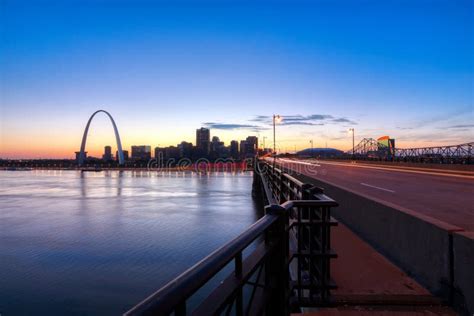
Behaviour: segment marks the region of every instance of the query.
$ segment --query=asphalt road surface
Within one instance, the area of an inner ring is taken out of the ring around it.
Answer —
[[[321,161],[306,161],[282,159],[276,161],[288,168],[296,170],[305,175],[374,200],[388,202],[390,205],[426,215],[446,223],[457,226],[467,231],[474,231],[474,172],[465,172],[418,168],[405,168],[345,162]]]

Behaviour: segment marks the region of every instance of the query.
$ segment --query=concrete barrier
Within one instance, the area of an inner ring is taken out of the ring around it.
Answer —
[[[303,181],[312,183],[324,189],[326,194],[337,201],[340,206],[333,211],[333,216],[346,225],[430,291],[447,302],[453,303],[455,308],[463,314],[474,315],[474,282],[473,277],[474,265],[473,234],[462,233],[463,229],[443,222],[425,215],[379,200],[362,196],[346,188],[342,188],[302,175]]]
[[[434,293],[449,301],[450,272],[449,267],[449,236],[448,231],[400,211],[352,193],[336,188],[326,186],[326,194],[340,203],[339,209],[333,211],[333,216],[351,228],[386,256]]]
[[[474,315],[474,232],[459,232],[454,234],[453,235],[454,273],[454,285],[455,289],[454,298],[454,305],[463,307],[464,311],[468,311],[467,315]]]

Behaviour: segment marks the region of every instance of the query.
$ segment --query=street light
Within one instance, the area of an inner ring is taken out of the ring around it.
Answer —
[[[277,115],[273,114],[273,157],[274,155],[273,164],[273,169],[275,168],[276,152],[276,123],[279,122],[277,123],[281,122],[282,118],[280,115]]]
[[[355,158],[355,144],[354,140],[355,136],[355,132],[354,128],[350,128],[349,131],[351,133],[352,133],[352,160],[356,159]]]
[[[313,140],[310,140],[311,146],[311,156],[313,159]]]
[[[264,136],[263,136],[263,151],[265,151],[265,139],[268,137]]]

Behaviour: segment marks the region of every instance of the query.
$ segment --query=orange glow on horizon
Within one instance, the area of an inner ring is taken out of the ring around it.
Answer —
[[[22,137],[16,140],[9,139],[6,142],[3,138],[0,144],[0,158],[7,159],[74,159],[76,151],[80,150],[80,140],[75,136],[75,142],[71,142],[67,137],[59,137],[54,140],[43,141],[33,138],[28,141]],[[151,137],[146,139],[133,138],[131,141],[127,138],[122,138],[122,148],[130,153],[132,145],[150,145],[152,148],[152,155],[155,147],[160,147],[175,146],[183,140],[191,142],[195,145],[195,140],[190,137],[181,140],[173,139],[162,140]],[[109,135],[104,137],[91,137],[91,140],[87,142],[86,149],[88,156],[101,158],[104,151],[104,146],[111,146],[114,156],[117,149],[113,135]],[[277,152],[291,152],[298,151],[309,148],[306,138],[295,141],[287,140],[281,137],[281,141],[277,141]],[[350,136],[346,139],[338,140],[324,139],[314,140],[314,148],[325,148],[327,143],[328,148],[333,148],[345,151],[352,149]],[[447,145],[458,145],[449,143],[436,143],[424,141],[413,141],[409,142],[396,140],[397,148],[433,147]],[[230,139],[222,137],[220,141],[224,141],[226,146],[230,145]],[[265,147],[272,147],[271,142],[267,142]],[[246,137],[235,137],[238,141]],[[356,139],[356,144],[361,140]]]

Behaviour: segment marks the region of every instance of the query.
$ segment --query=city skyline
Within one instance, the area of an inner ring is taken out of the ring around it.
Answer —
[[[285,152],[292,153],[313,147],[316,148],[334,148],[343,151],[349,151],[352,147],[351,143],[352,135],[350,126],[355,126],[357,136],[357,125],[346,125],[347,129],[340,130],[344,144],[343,147],[331,145],[335,143],[341,143],[322,138],[314,140],[314,136],[309,135],[307,140],[299,141],[290,141],[283,136],[283,140],[278,140],[279,134],[276,141],[277,153],[283,153]],[[94,120],[103,121],[92,128],[88,135],[86,150],[88,157],[101,157],[104,153],[104,147],[111,147],[113,153],[117,150],[111,123],[105,118],[101,119],[97,118]],[[218,137],[226,147],[230,147],[233,140],[239,142],[249,137],[256,137],[259,141],[259,148],[273,149],[273,142],[270,128],[262,128],[260,131],[248,134],[249,129],[241,128],[237,133],[231,130],[227,132],[226,128],[221,129],[217,128],[215,129],[209,128],[212,124],[200,127],[214,132],[210,132],[210,138]],[[183,142],[191,143],[195,148],[197,144],[196,139],[189,135],[188,136],[174,143],[170,140],[161,142],[158,139],[149,143],[142,141],[138,138],[133,142],[122,139],[123,148],[129,152],[133,146],[151,146],[152,152],[156,148],[163,148],[176,146]],[[42,155],[38,153],[34,153],[30,155],[18,154],[14,153],[9,156],[4,151],[0,151],[0,159],[75,159],[75,152],[77,152],[79,144],[71,144],[69,148],[73,149],[72,153],[58,154],[55,151],[50,154]],[[300,120],[300,115],[295,116],[282,116],[282,122],[287,119],[290,121],[287,124],[277,123],[277,131],[282,128],[293,125],[293,120]],[[264,117],[259,115],[255,120],[260,121]],[[379,134],[368,138],[377,138],[383,134]],[[462,126],[462,128],[471,129],[470,125]],[[458,145],[460,142],[452,144],[448,142],[447,145]],[[301,118],[302,122],[312,119]],[[265,148],[263,145],[263,137],[266,141]],[[466,138],[467,143],[473,138]],[[437,146],[431,144],[424,147]],[[364,138],[360,136],[357,142]],[[338,120],[330,117],[329,120]],[[225,135],[225,139],[220,135]],[[397,148],[403,148],[398,145]]]
[[[196,130],[196,138],[192,141],[183,140],[177,144],[168,146],[158,146],[154,147],[146,144],[135,144],[130,146],[130,150],[123,147],[124,161],[131,160],[149,160],[153,158],[167,159],[171,158],[176,159],[185,158],[204,159],[208,158],[212,159],[225,158],[242,159],[255,157],[259,153],[267,153],[271,152],[271,148],[267,147],[263,147],[263,143],[255,136],[248,136],[244,139],[238,140],[232,140],[227,144],[220,140],[219,136],[215,135],[211,136],[211,130],[207,128],[201,127]],[[110,145],[104,146],[102,154],[90,154],[86,149],[84,153],[84,161],[79,161],[80,154],[79,150],[75,152],[75,159],[80,165],[88,159],[108,161],[118,161],[118,148],[115,155],[112,154],[114,147]]]
[[[288,150],[309,148],[311,138],[315,147],[329,147],[345,150],[351,149],[352,139],[347,130],[354,127],[356,140],[389,135],[397,140],[397,147],[418,147],[461,144],[472,141],[474,133],[474,91],[473,5],[471,1],[446,1],[405,3],[370,1],[358,3],[352,1],[318,2],[299,2],[296,6],[285,2],[250,5],[246,2],[182,4],[140,2],[134,5],[125,1],[112,6],[101,2],[80,3],[4,1],[0,13],[3,32],[0,41],[0,117],[0,158],[74,158],[88,116],[100,107],[112,113],[120,130],[124,148],[137,144],[165,147],[193,139],[195,127],[208,127],[226,143],[253,135],[272,143],[271,115],[280,114],[285,119],[277,128],[277,147]],[[98,116],[91,126],[87,149],[91,155],[100,156],[105,145],[115,145],[110,123],[105,117]]]
[[[0,0],[0,316],[27,315],[266,315],[270,316],[353,315],[474,315],[474,0]]]

